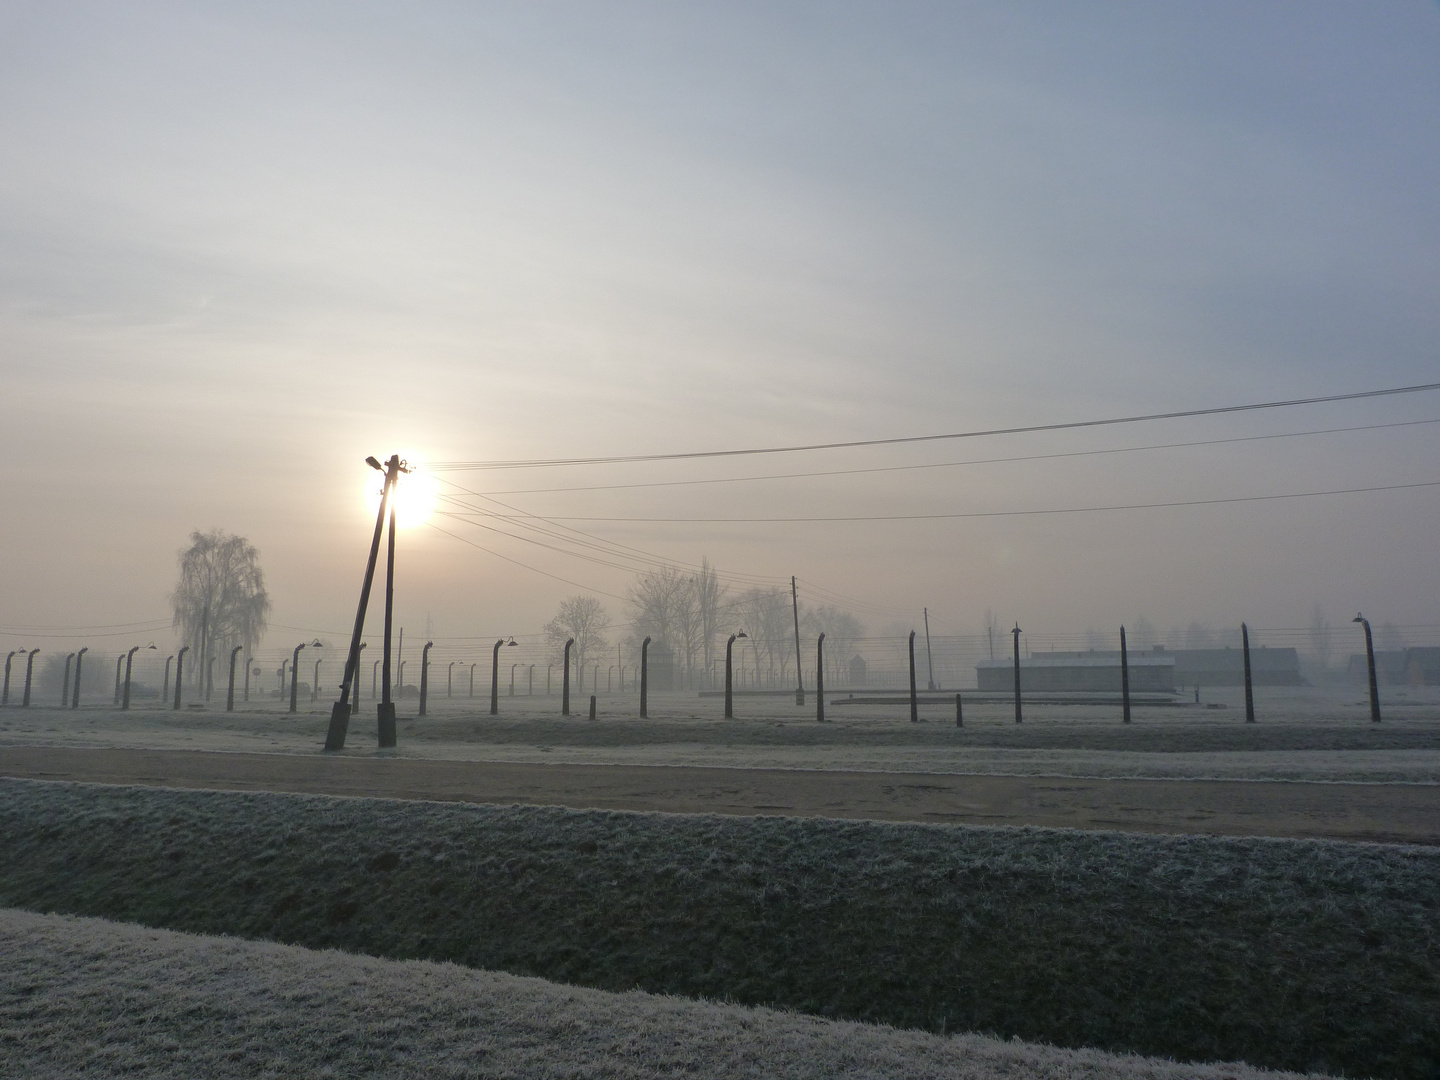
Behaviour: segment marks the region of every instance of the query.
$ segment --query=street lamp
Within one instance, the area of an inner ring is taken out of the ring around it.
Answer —
[[[447,667],[447,700],[453,697],[453,669],[455,665],[456,661],[450,661]]]
[[[1360,622],[1363,626],[1365,634],[1368,674],[1371,721],[1378,724],[1381,720],[1376,669],[1371,626],[1368,620],[1358,613],[1352,622]]]
[[[562,706],[562,715],[569,716],[570,668],[570,652],[574,644],[574,638],[568,638],[565,643],[563,651],[563,662],[564,666],[563,677]]]
[[[733,719],[732,657],[734,642],[738,639],[744,639],[748,636],[742,629],[728,637],[726,649],[725,686],[725,704],[724,715],[726,719]]]
[[[245,677],[243,687],[243,701],[248,703],[249,699],[250,681],[250,677],[252,673],[253,660],[253,656],[248,656],[244,662],[245,672]],[[254,674],[259,675],[261,669],[255,668]]]
[[[133,658],[134,654],[142,648],[153,650],[157,649],[153,642],[144,647],[136,646],[130,648],[125,657],[125,668],[124,685],[122,709],[128,710],[130,706],[130,693]],[[27,678],[27,692],[28,690],[28,676]]]
[[[315,661],[312,683],[312,702],[318,701],[318,675],[323,656]]]
[[[71,704],[71,708],[78,708],[81,686],[81,671],[83,658],[84,654],[88,651],[88,647],[83,647],[76,653],[75,676],[75,680]]]
[[[290,693],[289,712],[293,714],[297,712],[298,677],[298,657],[301,650],[306,647],[307,643],[301,642],[293,651],[290,667],[291,685]],[[323,647],[322,643],[317,639],[307,644],[314,649]]]
[[[168,699],[170,684],[170,675],[171,665],[174,659],[174,655],[170,654],[166,659],[160,699],[163,707],[163,702]]]
[[[3,693],[0,693],[0,705],[8,704],[8,697],[10,682],[12,659],[19,652],[23,653],[25,650],[21,650],[12,650],[7,656],[5,666]]]
[[[471,663],[469,671],[469,697],[474,698],[474,682],[476,663]]]
[[[535,665],[528,665],[528,675],[527,696],[533,696],[534,676]]]
[[[511,665],[508,696],[513,698],[515,687],[515,669],[518,665],[518,662]]]
[[[71,666],[71,662],[76,654],[71,653],[67,655],[65,662],[64,679],[60,700],[62,708],[68,704],[69,698]]]
[[[427,715],[428,687],[428,675],[429,653],[434,641],[427,641],[422,649],[422,668],[420,688],[420,694],[418,715],[422,717]]]
[[[490,710],[490,715],[498,715],[498,649],[503,646],[516,646],[517,642],[511,637],[507,642],[504,638],[497,640],[492,649],[492,672]]]
[[[112,701],[112,705],[118,707],[121,702],[123,669],[126,657],[122,654],[117,656],[114,689]]]

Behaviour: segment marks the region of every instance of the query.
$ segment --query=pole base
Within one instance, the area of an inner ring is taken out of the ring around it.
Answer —
[[[352,709],[348,703],[335,702],[333,706],[324,747],[325,752],[337,752],[344,749],[348,730],[348,725]]]
[[[378,734],[378,744],[381,749],[395,748],[397,744],[396,733],[396,711],[394,702],[382,703],[377,704]]]

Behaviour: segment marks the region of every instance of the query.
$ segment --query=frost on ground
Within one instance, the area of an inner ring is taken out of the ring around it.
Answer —
[[[154,930],[123,923],[4,910],[0,914],[0,1074],[42,1080],[65,1077],[502,1077],[834,1077],[975,1078],[1167,1078],[1252,1078],[1290,1076],[1238,1065],[1200,1066],[967,1035],[946,1036],[635,992],[611,993],[439,963],[385,960],[291,946]]]
[[[953,707],[922,705],[920,724],[910,724],[904,697],[889,705],[831,706],[826,725],[814,722],[814,704],[797,708],[791,698],[742,698],[736,702],[737,720],[723,721],[720,700],[679,694],[653,695],[650,720],[637,719],[633,697],[601,695],[597,722],[589,723],[585,709],[561,718],[558,698],[501,697],[499,717],[488,716],[488,701],[461,698],[432,700],[427,718],[413,718],[414,703],[401,704],[400,756],[453,760],[1102,777],[1440,783],[1440,703],[1428,688],[1406,689],[1407,698],[1388,701],[1386,722],[1373,726],[1363,696],[1302,688],[1266,688],[1257,693],[1258,724],[1247,725],[1238,691],[1207,691],[1201,706],[1136,708],[1134,724],[1122,726],[1115,706],[1030,704],[1020,727],[1007,703],[969,704],[964,729],[955,728]],[[227,714],[220,703],[208,710],[39,708],[0,715],[0,744],[312,753],[324,742],[329,704],[317,703],[292,716],[274,702],[254,702]],[[375,754],[374,710],[366,706],[352,721],[347,755]]]
[[[0,780],[0,905],[94,916],[189,932],[230,934],[407,960],[449,961],[612,991],[639,989],[938,1032],[985,1031],[1058,1045],[1358,1075],[1433,1079],[1440,1064],[1440,939],[1434,932],[1440,885],[1440,849],[1338,842],[1220,838],[826,820],[613,812]]]

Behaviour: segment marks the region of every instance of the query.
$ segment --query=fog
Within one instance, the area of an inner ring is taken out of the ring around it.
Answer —
[[[0,648],[116,649],[155,640],[165,656],[177,554],[194,529],[224,528],[257,545],[271,601],[269,648],[349,629],[374,518],[366,456],[399,453],[415,464],[662,454],[890,438],[1079,421],[1410,386],[1435,380],[1440,296],[1440,7],[1420,0],[1385,5],[1216,3],[1188,9],[1139,4],[484,5],[140,5],[0,3],[0,380],[8,496],[0,524]],[[851,609],[874,636],[920,627],[925,607],[936,635],[981,635],[985,610],[1065,646],[1143,617],[1159,630],[1308,627],[1318,602],[1348,653],[1355,610],[1419,645],[1440,642],[1437,487],[1440,442],[1440,393],[1428,393],[1093,429],[751,457],[432,472],[438,512],[399,533],[395,614],[410,640],[536,636],[566,595],[595,593],[620,624],[636,566],[715,564],[735,587],[798,581],[802,603]],[[468,490],[558,524],[448,516],[469,506],[512,515]]]

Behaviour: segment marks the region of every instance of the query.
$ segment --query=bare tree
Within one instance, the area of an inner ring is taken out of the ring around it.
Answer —
[[[703,621],[699,604],[696,575],[685,579],[683,587],[677,590],[673,600],[672,623],[685,686],[693,687],[693,670],[697,654],[701,649],[703,633]]]
[[[258,560],[258,550],[244,538],[215,529],[207,533],[192,532],[190,547],[179,552],[180,579],[171,597],[174,612],[173,625],[195,658],[193,671],[198,686],[210,668],[209,659],[229,646],[240,645],[253,650],[263,636],[270,604]]]
[[[728,589],[720,583],[714,567],[709,564],[707,558],[702,558],[702,567],[693,580],[693,589],[700,621],[701,649],[707,681],[711,673],[716,640],[726,605]]]
[[[576,594],[563,600],[558,612],[544,627],[547,641],[559,659],[563,659],[563,648],[566,640],[573,638],[575,643],[573,653],[577,668],[583,670],[588,658],[604,653],[609,644],[604,632],[609,629],[610,619],[602,603],[596,597]]]
[[[640,638],[646,636],[673,649],[677,643],[677,609],[684,601],[684,594],[690,589],[690,581],[678,570],[669,566],[638,576],[627,591],[627,602],[631,612],[634,635]]]
[[[733,608],[746,630],[756,661],[757,683],[763,677],[759,667],[762,656],[773,673],[778,666],[782,679],[789,655],[789,624],[791,613],[788,589],[752,587],[738,597]]]

